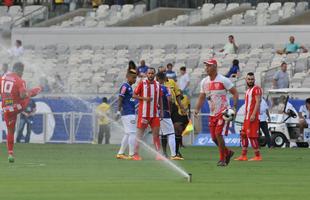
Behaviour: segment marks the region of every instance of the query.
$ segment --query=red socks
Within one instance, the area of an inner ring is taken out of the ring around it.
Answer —
[[[8,154],[13,154],[14,142],[14,132],[13,134],[9,133],[7,135],[7,146]]]
[[[259,157],[260,155],[259,146],[257,138],[250,138],[250,140],[252,147],[254,150],[255,156]]]
[[[156,151],[159,151],[160,149],[160,139],[158,134],[157,136],[153,136],[153,141]]]

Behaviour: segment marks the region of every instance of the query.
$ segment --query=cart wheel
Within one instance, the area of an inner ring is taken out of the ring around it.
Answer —
[[[281,147],[285,144],[287,140],[285,136],[281,133],[272,133],[271,139],[271,143],[272,142],[274,147]]]

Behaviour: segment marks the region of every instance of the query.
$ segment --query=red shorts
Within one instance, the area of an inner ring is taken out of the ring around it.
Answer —
[[[160,127],[160,122],[159,117],[138,117],[137,124],[137,128],[141,128],[141,129],[143,128],[144,129],[148,127],[149,124],[151,128]]]
[[[10,112],[6,111],[8,112],[4,112],[3,117],[8,129],[12,129],[15,128],[16,121],[17,119],[17,115],[20,113],[17,111]]]
[[[214,116],[210,116],[209,119],[209,127],[212,139],[215,139],[216,137],[216,135],[223,135],[223,134],[227,135],[228,133],[229,126],[229,122],[227,122],[223,119],[223,115],[221,114]]]
[[[249,121],[251,120],[245,120],[243,125],[242,132],[249,138],[258,138],[259,136],[260,121],[258,119],[251,122]]]

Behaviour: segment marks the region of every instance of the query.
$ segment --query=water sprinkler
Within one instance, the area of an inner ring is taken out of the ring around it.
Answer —
[[[192,173],[188,173],[187,181],[190,183],[192,182]]]

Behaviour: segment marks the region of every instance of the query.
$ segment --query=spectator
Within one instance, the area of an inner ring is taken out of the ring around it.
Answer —
[[[30,140],[31,130],[33,122],[33,117],[36,111],[36,104],[31,98],[30,100],[25,110],[26,111],[21,112],[19,126],[18,130],[18,134],[16,140],[17,143],[20,143],[20,141],[23,135],[23,131],[26,124],[27,127],[27,132],[25,138],[25,143],[29,143]]]
[[[172,70],[173,66],[171,63],[169,63],[167,64],[166,77],[169,79],[174,79],[172,80],[177,81],[177,77],[176,79],[177,76],[176,73]]]
[[[236,54],[238,49],[238,47],[235,42],[234,37],[233,35],[229,35],[228,38],[228,43],[225,44],[224,48],[219,51],[225,55],[230,54]]]
[[[136,65],[134,61],[130,60],[128,64],[128,71],[132,69],[137,70]]]
[[[22,41],[20,40],[16,40],[15,45],[15,46],[8,50],[9,54],[14,57],[19,57],[23,55],[24,51],[24,49],[22,45]]]
[[[287,71],[287,64],[284,62],[282,62],[281,66],[281,70],[278,71],[274,74],[273,79],[273,89],[288,88],[289,86],[289,75]]]
[[[51,89],[49,85],[48,80],[44,77],[43,76],[40,80],[40,84],[42,87],[42,93],[47,93],[51,91]]]
[[[229,71],[226,75],[227,78],[238,78],[240,76],[240,72],[239,61],[240,60],[234,59],[232,63],[232,65]]]
[[[307,98],[305,102],[305,105],[302,105],[300,108],[298,113],[299,117],[300,131],[300,135],[303,135],[304,129],[305,128],[310,128],[310,98]]]
[[[98,140],[98,144],[102,144],[103,138],[105,138],[105,144],[109,144],[110,142],[110,121],[108,117],[110,114],[110,106],[106,97],[103,97],[102,102],[96,109],[96,113],[99,118],[98,119],[99,127]]]
[[[302,49],[303,51],[303,53],[307,53],[308,51],[305,47],[296,43],[295,44],[295,40],[294,36],[290,36],[289,39],[289,43],[286,44],[283,50],[277,50],[277,53],[281,55],[284,54],[297,53],[299,49]]]
[[[162,72],[166,73],[166,68],[165,67],[161,65],[161,66],[158,67],[158,73]]]
[[[137,70],[138,76],[140,78],[145,78],[146,76],[147,71],[149,67],[147,65],[146,67],[145,60],[141,60],[140,63],[140,65]]]
[[[61,78],[59,74],[56,74],[54,78],[55,78],[53,85],[53,87],[52,87],[54,92],[56,93],[60,93],[64,91],[64,82]]]
[[[259,117],[260,123],[260,127],[263,132],[265,136],[267,146],[270,148],[272,147],[271,142],[269,130],[267,121],[267,119],[269,123],[271,121],[270,117],[269,110],[267,103],[263,97],[261,100],[260,109],[260,113]]]
[[[92,6],[93,8],[97,8],[102,4],[102,0],[92,0]]]
[[[181,74],[179,78],[178,84],[181,91],[186,95],[190,94],[189,93],[189,87],[188,89],[190,82],[190,78],[188,74],[187,72],[186,74],[186,67],[184,66],[180,68],[180,74]]]

